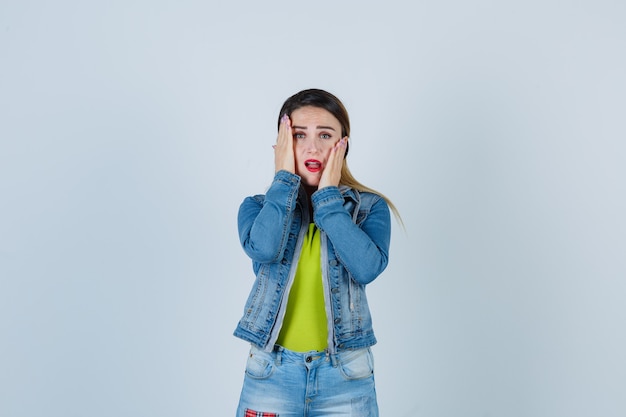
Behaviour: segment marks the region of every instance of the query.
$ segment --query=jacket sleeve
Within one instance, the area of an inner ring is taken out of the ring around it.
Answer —
[[[357,283],[362,284],[368,284],[381,274],[388,264],[388,258],[391,230],[389,207],[383,198],[378,198],[373,204],[365,220],[358,225],[353,222],[350,214],[343,206],[344,201],[338,187],[326,187],[313,194],[314,218],[317,227],[324,231],[332,244],[339,260]]]
[[[289,234],[289,230],[296,204],[300,182],[300,177],[286,171],[279,171],[275,177],[265,196],[247,197],[241,204],[238,214],[238,226],[240,242],[246,254],[254,261],[261,263],[270,263],[280,261],[283,257]]]

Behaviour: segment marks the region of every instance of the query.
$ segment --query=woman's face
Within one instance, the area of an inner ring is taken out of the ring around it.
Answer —
[[[341,139],[342,130],[339,121],[329,112],[325,109],[311,106],[305,106],[291,112],[291,122],[294,144],[294,150],[296,174],[300,176],[305,185],[317,187],[333,146]]]

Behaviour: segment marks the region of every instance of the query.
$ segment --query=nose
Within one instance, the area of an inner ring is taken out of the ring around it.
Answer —
[[[305,149],[307,153],[315,153],[319,151],[319,147],[317,141],[314,139],[313,139],[306,141],[306,144]]]

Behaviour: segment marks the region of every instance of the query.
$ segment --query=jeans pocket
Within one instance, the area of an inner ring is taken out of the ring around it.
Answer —
[[[255,379],[265,379],[271,376],[274,370],[274,361],[273,356],[269,353],[265,352],[253,347],[250,351],[246,365],[246,375]]]
[[[349,380],[362,379],[367,378],[372,376],[374,372],[374,368],[373,357],[370,349],[368,348],[361,349],[343,352],[338,355],[339,367],[343,377]]]

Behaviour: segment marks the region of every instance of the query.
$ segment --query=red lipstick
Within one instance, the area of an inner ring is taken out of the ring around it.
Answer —
[[[305,167],[308,171],[313,173],[321,171],[322,167],[322,163],[320,161],[313,159],[309,159],[304,162]]]

